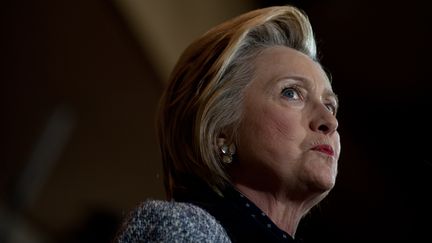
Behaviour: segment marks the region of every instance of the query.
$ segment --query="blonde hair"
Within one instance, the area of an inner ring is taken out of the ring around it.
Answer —
[[[263,50],[268,47],[279,45],[290,47],[303,53],[316,61],[316,46],[312,28],[306,15],[300,10],[291,6],[279,6],[255,10],[241,15],[223,23],[211,29],[189,46],[182,54],[169,78],[169,84],[161,99],[157,123],[159,140],[163,163],[165,188],[168,198],[172,198],[172,193],[178,188],[187,187],[185,182],[190,177],[196,177],[205,182],[216,191],[221,190],[230,180],[226,171],[226,167],[221,160],[217,146],[217,138],[223,136],[228,140],[235,143],[236,139],[236,129],[241,120],[242,112],[243,91],[253,75],[253,60]]]

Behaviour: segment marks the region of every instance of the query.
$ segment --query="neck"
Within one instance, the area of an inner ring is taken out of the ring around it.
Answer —
[[[279,192],[271,192],[255,190],[241,184],[234,184],[235,187],[259,208],[281,229],[288,233],[294,238],[297,228],[304,215],[325,196],[324,194],[311,196],[307,198],[291,198],[287,193]]]

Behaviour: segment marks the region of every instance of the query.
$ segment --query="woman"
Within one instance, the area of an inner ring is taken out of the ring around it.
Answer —
[[[317,61],[315,40],[308,18],[299,9],[289,6],[260,9],[246,13],[211,29],[186,49],[180,58],[170,78],[170,82],[161,100],[158,129],[165,176],[165,185],[169,202],[157,201],[147,201],[134,211],[123,226],[118,238],[119,242],[151,241],[240,242],[294,242],[298,224],[304,215],[324,198],[335,184],[340,147],[336,115],[338,102],[327,76]]]

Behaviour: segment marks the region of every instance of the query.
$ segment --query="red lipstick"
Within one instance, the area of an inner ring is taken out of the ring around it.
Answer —
[[[326,154],[330,156],[334,156],[334,152],[332,147],[330,145],[320,144],[322,145],[318,145],[312,148],[312,150],[320,152]]]

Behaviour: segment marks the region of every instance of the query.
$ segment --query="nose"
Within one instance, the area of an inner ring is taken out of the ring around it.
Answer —
[[[320,108],[315,110],[315,114],[312,119],[310,123],[310,127],[313,131],[321,133],[326,135],[334,133],[337,130],[338,126],[338,121],[336,117],[324,107],[321,106]]]

